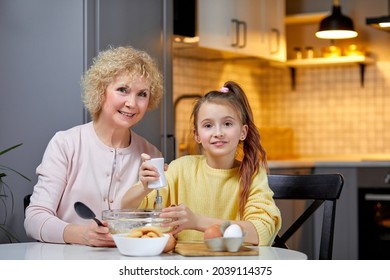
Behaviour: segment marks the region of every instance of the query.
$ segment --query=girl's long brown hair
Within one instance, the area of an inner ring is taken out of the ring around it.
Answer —
[[[261,167],[265,168],[268,173],[268,168],[266,158],[266,153],[261,144],[259,131],[254,123],[253,114],[245,93],[241,87],[236,83],[232,81],[228,81],[223,85],[226,89],[218,91],[214,90],[209,92],[204,96],[198,100],[193,109],[191,116],[193,120],[194,130],[197,131],[198,117],[198,113],[202,104],[207,102],[216,103],[226,102],[232,106],[232,108],[236,108],[243,124],[248,126],[248,131],[246,139],[242,143],[241,147],[239,147],[242,153],[242,157],[239,169],[240,181],[240,194],[239,207],[240,215],[242,218],[249,193],[250,186],[252,183],[253,178],[259,171]]]

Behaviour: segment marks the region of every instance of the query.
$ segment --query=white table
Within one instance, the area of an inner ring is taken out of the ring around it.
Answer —
[[[0,244],[0,260],[86,260],[115,260],[119,259],[123,260],[130,259],[156,259],[173,260],[196,259],[200,259],[204,260],[209,259],[217,259],[230,260],[234,259],[247,260],[304,260],[308,258],[304,253],[292,250],[272,247],[249,247],[260,251],[259,255],[253,256],[222,256],[200,257],[187,257],[174,253],[162,254],[158,256],[150,257],[132,257],[121,255],[117,249],[118,248],[99,248],[80,245],[58,244],[35,242],[22,243]]]

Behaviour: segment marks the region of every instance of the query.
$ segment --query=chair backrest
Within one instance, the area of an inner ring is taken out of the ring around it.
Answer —
[[[319,259],[332,259],[333,242],[336,206],[336,201],[340,196],[344,182],[342,174],[311,174],[309,175],[268,175],[269,186],[274,191],[274,199],[305,200],[313,200],[310,205],[281,236],[277,236],[273,245],[275,247],[287,248],[286,242],[323,203],[324,205],[323,217],[320,241]]]
[[[26,211],[26,209],[29,205],[30,203],[30,199],[32,194],[27,194],[23,199],[24,211]]]

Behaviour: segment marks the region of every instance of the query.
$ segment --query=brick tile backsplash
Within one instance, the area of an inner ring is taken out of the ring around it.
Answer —
[[[194,94],[204,94],[211,89],[219,89],[226,80],[233,80],[239,83],[247,94],[254,113],[256,125],[261,129],[267,129],[263,140],[270,158],[280,156],[280,151],[286,151],[286,156],[296,155],[301,156],[350,154],[373,154],[390,153],[390,84],[390,62],[378,62],[366,66],[364,88],[360,84],[360,75],[358,65],[335,66],[302,68],[296,69],[296,90],[291,89],[290,69],[271,67],[267,64],[256,59],[244,59],[204,60],[196,58],[174,57],[173,64],[174,73],[173,82],[173,92],[174,100],[183,95]],[[193,145],[190,131],[189,116],[192,106],[192,100],[186,100],[181,101],[176,111],[176,130],[177,146],[183,149],[178,155],[187,153],[185,146]],[[278,141],[279,146],[271,145],[279,137],[278,132],[287,130],[292,132],[293,137],[288,137],[283,148],[283,141]]]

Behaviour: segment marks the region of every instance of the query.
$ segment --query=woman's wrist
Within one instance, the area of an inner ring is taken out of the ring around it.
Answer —
[[[83,229],[82,226],[72,224],[68,224],[65,228],[64,230],[63,237],[65,243],[70,244],[78,244],[85,245],[85,243],[80,233]]]

